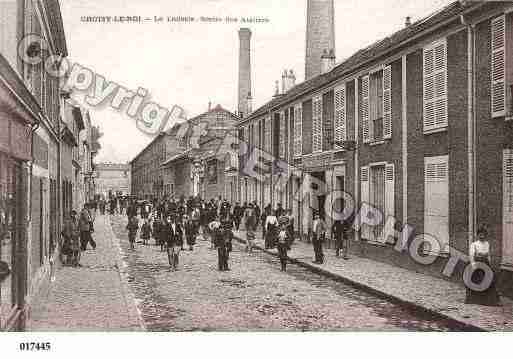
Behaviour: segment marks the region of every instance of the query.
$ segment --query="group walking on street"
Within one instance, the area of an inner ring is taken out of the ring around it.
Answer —
[[[250,252],[254,250],[257,229],[261,226],[266,249],[277,249],[282,271],[286,271],[288,255],[295,238],[295,225],[292,210],[284,208],[279,203],[274,210],[269,204],[262,211],[256,202],[241,204],[237,202],[233,204],[220,198],[207,200],[192,196],[187,199],[183,197],[179,199],[172,198],[164,200],[139,200],[129,199],[125,210],[128,220],[126,228],[131,249],[135,249],[136,239],[138,232],[142,245],[148,245],[150,240],[154,237],[154,244],[167,254],[172,271],[178,268],[180,252],[184,250],[193,251],[197,240],[201,239],[211,242],[210,248],[217,251],[218,259],[218,270],[223,271],[229,270],[229,257],[233,247],[234,231],[239,231],[243,225],[246,232],[244,251]],[[314,251],[314,263],[324,263],[323,244],[326,240],[327,226],[319,213],[315,212],[312,231],[310,236]],[[351,228],[346,221],[334,221],[332,232],[335,240],[337,257],[341,251],[344,258],[348,260],[348,232]]]

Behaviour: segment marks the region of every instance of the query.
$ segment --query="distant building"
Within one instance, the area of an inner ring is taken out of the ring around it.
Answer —
[[[225,137],[230,134],[232,139],[236,139],[236,126],[239,120],[237,116],[218,105],[206,112],[183,123],[177,124],[170,129],[157,135],[130,163],[132,176],[132,194],[142,198],[159,198],[172,196],[176,197],[198,195],[204,198],[216,197],[220,196],[232,199],[237,198],[237,176],[238,172],[224,165],[230,161],[225,158],[229,153],[226,149]],[[233,163],[237,162],[236,153],[232,151]],[[223,154],[219,153],[219,148],[223,148]]]
[[[127,164],[99,163],[95,165],[94,175],[96,195],[100,195],[104,198],[108,198],[109,193],[115,194],[120,192],[124,195],[130,194],[130,166]]]
[[[237,173],[230,170],[228,165],[227,150],[232,148],[232,143],[227,144],[226,140],[232,141],[237,138],[236,126],[240,118],[218,105],[216,107],[187,121],[188,130],[183,137],[178,139],[178,147],[167,158],[163,165],[166,181],[166,194],[178,197],[199,196],[205,199],[221,197],[234,201],[237,197],[237,184],[238,176],[232,176]],[[234,153],[235,163],[238,157]]]

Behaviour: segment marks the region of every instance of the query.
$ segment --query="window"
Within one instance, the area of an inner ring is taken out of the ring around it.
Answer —
[[[383,137],[383,71],[378,71],[370,75],[370,95],[369,99],[370,103],[370,132],[372,140],[381,140]]]
[[[368,143],[385,139],[390,139],[392,135],[391,110],[391,66],[386,66],[381,69],[373,72],[362,78],[362,101],[361,108],[363,139],[365,143]]]
[[[269,153],[271,152],[272,144],[271,140],[272,140],[271,134],[272,136],[271,122],[271,118],[266,118],[265,121],[265,130],[264,128],[265,134],[265,151]]]
[[[504,264],[508,264],[513,266],[513,149],[503,150],[503,258],[502,260]]]
[[[294,149],[294,156],[299,158],[302,154],[302,108],[301,104],[297,104],[294,108],[294,143],[293,141]]]
[[[318,96],[313,99],[312,134],[312,152],[321,152],[322,150],[322,97]]]
[[[443,39],[432,44],[425,48],[423,54],[423,116],[424,132],[428,132],[434,130],[447,127],[448,123],[447,106],[447,61],[446,40]]]
[[[448,219],[449,209],[448,166],[448,156],[424,157],[425,167],[424,173],[425,183],[424,216],[424,233],[434,236],[438,241],[443,252],[448,249],[446,247],[449,243],[449,223]]]
[[[506,62],[505,55],[505,17],[504,15],[491,21],[491,100],[491,107],[492,117],[500,116],[504,116],[506,111],[505,75],[505,66]]]
[[[335,142],[347,141],[347,135],[346,112],[346,85],[344,84],[335,89],[335,95],[334,104],[335,108],[334,129],[335,131],[334,136]],[[340,148],[337,144],[334,148]]]
[[[367,166],[361,168],[361,202],[370,204],[379,211],[384,216],[381,224],[370,227],[366,225],[362,225],[362,238],[372,241],[380,240],[383,233],[384,225],[388,216],[395,216],[395,179],[394,164],[390,163],[380,163]]]
[[[259,148],[259,124],[257,121],[253,126],[253,146]]]
[[[283,159],[285,158],[286,148],[286,130],[285,117],[284,112],[280,112],[279,115],[279,156],[282,160]]]

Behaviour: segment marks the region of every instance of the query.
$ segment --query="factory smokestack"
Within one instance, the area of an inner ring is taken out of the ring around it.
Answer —
[[[305,74],[305,79],[307,80],[320,74],[322,70],[322,62],[321,58],[325,50],[329,52],[333,49],[333,56],[335,52],[334,11],[334,4],[333,0],[307,0],[307,18],[306,41]]]
[[[245,117],[251,112],[251,105],[248,103],[252,100],[247,96],[252,93],[251,86],[251,62],[250,58],[251,52],[250,43],[252,32],[247,28],[240,28],[239,33],[240,44],[239,51],[239,68],[238,91],[238,111],[240,116]]]

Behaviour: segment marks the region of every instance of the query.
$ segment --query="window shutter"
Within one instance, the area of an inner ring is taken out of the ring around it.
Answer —
[[[365,166],[360,169],[361,199],[361,203],[369,203],[370,183],[370,168],[367,166]],[[360,231],[362,238],[370,239],[370,229],[366,224],[362,224]]]
[[[361,186],[361,202],[369,202],[369,184],[370,182],[369,177],[370,179],[369,167],[365,166],[361,168],[361,174],[360,178]]]
[[[345,84],[335,89],[335,98],[334,102],[335,106],[335,125],[335,135],[334,137],[336,142],[341,141],[347,141],[347,134],[346,111],[346,86]],[[336,145],[333,147],[336,149],[340,148],[340,146]]]
[[[383,139],[390,139],[392,136],[392,123],[391,112],[392,108],[391,103],[391,65],[384,67],[383,74]]]
[[[362,121],[363,143],[370,143],[370,135],[369,112],[369,75],[362,77],[362,98],[361,109],[362,117]]]
[[[300,157],[302,154],[302,109],[301,104],[299,104],[294,107],[294,152],[296,157]]]
[[[435,157],[425,157],[425,171],[424,175],[425,179],[424,232],[433,236],[439,241],[442,249],[449,244],[449,229],[448,216],[449,206],[448,183],[448,156],[439,156]]]
[[[270,119],[269,117],[265,119],[265,151],[269,153],[271,152],[271,117]]]
[[[513,265],[513,149],[507,149],[503,151],[503,263]]]
[[[447,104],[447,60],[446,41],[444,39],[428,46],[424,49],[423,64],[423,72],[424,76],[423,87],[424,117],[424,131],[428,131],[434,129],[446,127],[448,125]]]
[[[318,152],[322,151],[322,97],[318,96],[313,99],[313,111],[312,146],[312,152]]]
[[[284,157],[285,159],[285,117],[283,112],[280,112],[279,115],[279,135],[278,133],[279,139],[279,157],[283,159]]]
[[[254,147],[260,148],[260,140],[259,127],[259,123],[257,120],[254,125]]]
[[[493,117],[505,115],[506,106],[505,85],[505,16],[501,16],[491,21],[491,81],[492,79],[491,88],[491,111]]]
[[[395,216],[395,171],[394,164],[387,164],[385,167],[385,217],[391,216]]]

